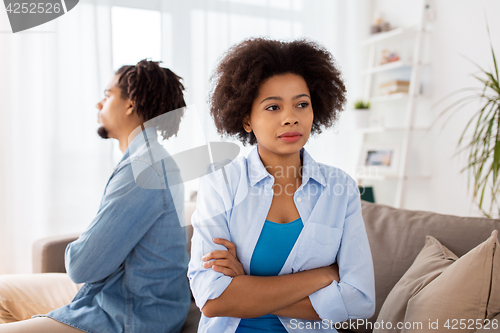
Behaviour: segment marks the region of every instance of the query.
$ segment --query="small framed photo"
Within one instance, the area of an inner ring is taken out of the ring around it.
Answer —
[[[364,174],[364,176],[374,177],[388,175],[397,175],[398,171],[399,156],[400,154],[398,145],[393,144],[369,143],[365,143],[362,147],[359,162],[360,169]]]

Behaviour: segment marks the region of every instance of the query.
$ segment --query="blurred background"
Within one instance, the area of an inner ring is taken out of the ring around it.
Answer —
[[[122,156],[116,141],[98,138],[96,104],[103,96],[103,90],[118,68],[145,58],[160,61],[184,79],[186,103],[195,109],[201,131],[190,131],[196,142],[231,141],[218,135],[208,112],[207,100],[210,75],[217,61],[229,47],[249,37],[263,36],[287,40],[306,38],[319,42],[332,53],[343,74],[348,91],[348,104],[336,126],[309,140],[306,147],[316,161],[341,168],[354,177],[359,184],[373,191],[375,202],[397,207],[466,216],[483,216],[472,196],[466,174],[459,171],[466,165],[466,154],[453,157],[461,132],[478,108],[478,103],[468,105],[445,121],[437,115],[454,101],[437,102],[458,89],[481,86],[471,75],[478,69],[468,58],[486,69],[493,68],[487,25],[491,32],[493,47],[500,52],[500,2],[494,0],[183,0],[81,0],[76,7],[58,19],[12,35],[6,11],[0,7],[0,257],[0,274],[31,272],[31,245],[37,238],[83,231],[95,215],[108,178]],[[186,183],[186,200],[196,188],[196,181]],[[366,173],[368,166],[381,166],[379,174]],[[358,100],[371,103],[368,109],[359,108]],[[245,155],[253,148],[240,146],[240,155]]]

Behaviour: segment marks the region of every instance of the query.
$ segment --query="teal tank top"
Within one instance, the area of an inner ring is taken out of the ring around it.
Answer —
[[[300,218],[288,223],[277,223],[267,220],[265,222],[252,256],[250,266],[250,275],[259,276],[277,276],[281,270],[289,255],[303,227],[302,219]],[[274,332],[287,332],[279,319],[276,315],[269,314],[254,318],[245,318],[241,320],[235,333]]]

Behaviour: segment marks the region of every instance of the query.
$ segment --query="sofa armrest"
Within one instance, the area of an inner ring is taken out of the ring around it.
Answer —
[[[79,237],[79,233],[77,234],[72,234],[45,238],[35,241],[32,247],[32,269],[33,273],[65,273],[64,255],[67,245]]]
[[[64,255],[67,245],[78,238],[80,234],[71,234],[67,235],[50,237],[35,241],[32,248],[32,269],[33,273],[42,273],[56,272],[65,273]],[[195,202],[189,201],[185,201],[185,218],[187,226],[187,234],[188,238],[187,251],[190,253],[191,238],[193,231],[190,221],[191,221],[191,217],[196,207]]]
[[[500,327],[500,313],[495,316],[495,317],[491,319],[487,326],[487,327],[479,329],[474,333],[487,333],[498,332]]]

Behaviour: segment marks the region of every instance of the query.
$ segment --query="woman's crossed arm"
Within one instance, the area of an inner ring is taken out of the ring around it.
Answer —
[[[215,239],[214,242],[225,246],[228,251],[213,251],[203,257],[204,267],[233,277],[232,281],[219,297],[208,300],[202,309],[203,314],[208,317],[227,317],[252,318],[268,314],[273,314],[293,318],[312,320],[321,320],[312,306],[308,296],[318,290],[330,285],[334,280],[339,281],[338,268],[336,264],[329,266],[286,275],[264,277],[245,275],[241,264],[237,258],[234,243],[224,239]]]

